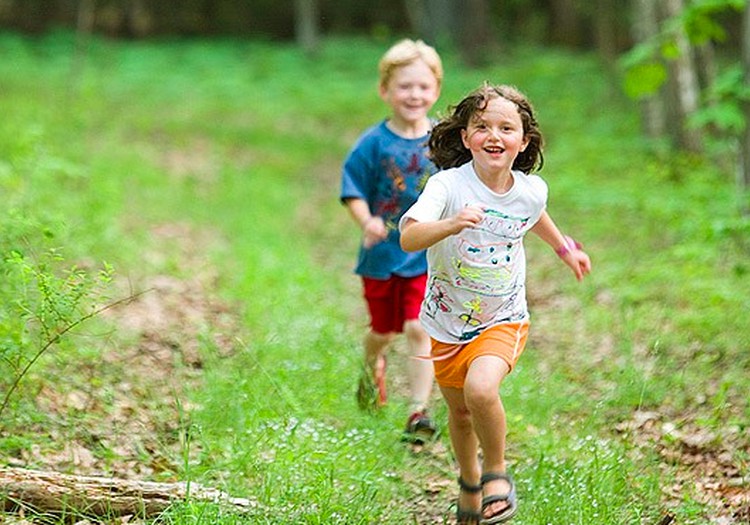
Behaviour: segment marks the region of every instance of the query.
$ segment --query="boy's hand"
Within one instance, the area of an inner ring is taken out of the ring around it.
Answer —
[[[368,249],[384,240],[388,237],[388,232],[381,217],[377,216],[372,216],[367,220],[363,226],[363,248]]]

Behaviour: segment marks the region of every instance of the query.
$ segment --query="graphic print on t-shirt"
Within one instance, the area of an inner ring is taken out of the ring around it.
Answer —
[[[389,158],[383,161],[383,168],[388,177],[383,179],[376,191],[380,197],[376,201],[375,214],[383,218],[386,228],[390,232],[398,229],[398,222],[400,218],[400,212],[408,208],[403,201],[407,199],[411,202],[422,190],[430,174],[428,166],[423,166],[418,155],[413,153],[403,169],[396,158]]]
[[[524,286],[523,279],[516,273],[518,257],[523,257],[522,238],[530,223],[530,217],[517,217],[492,209],[485,208],[485,217],[476,227],[466,229],[446,242],[455,243],[455,256],[451,258],[449,268],[436,271],[430,282],[425,299],[424,314],[434,319],[442,314],[454,316],[451,326],[460,331],[450,334],[460,340],[471,340],[489,325],[513,320],[511,314],[502,320],[497,318],[498,313],[513,309],[513,304]],[[489,308],[483,297],[492,298]],[[441,283],[449,283],[448,287]]]

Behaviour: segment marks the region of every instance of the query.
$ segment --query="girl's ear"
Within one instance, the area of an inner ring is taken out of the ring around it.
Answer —
[[[526,135],[525,134],[521,145],[521,146],[519,150],[520,152],[524,152],[528,146],[530,142],[530,141]]]
[[[466,129],[467,128],[462,128],[460,131],[462,143],[466,149],[470,149],[468,142],[468,135]]]

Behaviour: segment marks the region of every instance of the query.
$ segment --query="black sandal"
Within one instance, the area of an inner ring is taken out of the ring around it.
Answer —
[[[482,499],[482,517],[487,508],[494,503],[504,501],[509,503],[504,509],[488,518],[481,517],[481,525],[493,525],[505,522],[513,517],[517,511],[516,491],[514,482],[512,478],[509,474],[501,472],[487,472],[482,475],[481,480],[481,485],[483,486],[490,481],[503,480],[509,484],[510,488],[508,492],[504,494],[498,494],[486,496]]]
[[[460,503],[457,502],[456,507],[456,517],[457,525],[466,525],[479,524],[482,517],[481,512],[463,509],[460,507]],[[475,494],[482,491],[482,485],[468,485],[460,476],[458,479],[458,483],[461,490],[471,494]]]

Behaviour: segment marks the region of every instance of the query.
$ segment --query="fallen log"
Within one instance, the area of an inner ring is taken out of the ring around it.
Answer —
[[[227,506],[241,514],[256,507],[257,503],[247,499],[234,497],[217,489],[186,482],[169,483],[138,481],[102,477],[80,476],[47,471],[40,471],[9,467],[0,467],[0,506],[7,508],[20,507],[48,513],[73,512],[88,515],[113,517],[117,516],[134,515],[146,518],[158,515],[174,503],[188,500],[214,503]]]

